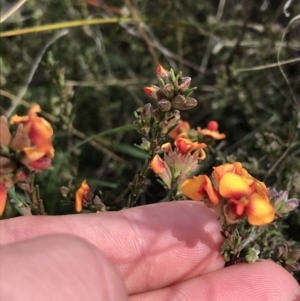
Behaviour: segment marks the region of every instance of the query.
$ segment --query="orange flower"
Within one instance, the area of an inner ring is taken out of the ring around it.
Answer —
[[[155,156],[151,162],[150,165],[151,168],[154,172],[156,174],[161,178],[168,188],[172,187],[171,186],[172,177],[171,174],[170,170],[168,166],[159,156],[160,155],[155,155]]]
[[[27,147],[23,148],[24,155],[25,156],[21,158],[21,162],[30,170],[34,170],[39,171],[47,169],[51,167],[52,161],[50,157],[46,156],[44,152],[40,151],[36,146],[31,146],[33,147]]]
[[[185,195],[193,200],[198,201],[202,200],[206,195],[210,201],[216,206],[219,202],[219,198],[217,193],[213,186],[211,181],[207,175],[200,175],[184,181],[181,186],[181,190]]]
[[[190,128],[190,124],[189,123],[185,121],[179,120],[178,122],[178,126],[171,131],[168,135],[171,138],[175,140],[176,138],[181,137],[186,137],[188,132],[189,132]]]
[[[23,130],[29,137],[32,142],[37,148],[39,151],[44,152],[45,155],[51,158],[54,156],[54,150],[52,144],[52,140],[53,130],[51,126],[45,119],[38,116],[37,113],[41,112],[40,106],[36,103],[29,111],[28,116],[22,116],[14,115],[11,119],[11,124],[18,124],[20,123],[25,124]]]
[[[215,121],[210,121],[207,126],[207,128],[202,129],[199,127],[197,127],[197,131],[202,135],[207,136],[209,136],[217,140],[220,140],[226,138],[226,135],[218,132],[218,123]]]
[[[7,118],[4,116],[0,116],[0,147],[8,147],[11,141],[12,137],[12,136],[9,130],[7,122]]]
[[[275,216],[275,211],[269,200],[266,192],[263,185],[257,179],[252,178],[252,183],[253,184],[249,185],[249,178],[237,174],[231,173],[227,173],[222,176],[219,185],[219,192],[222,197],[229,199],[229,204],[234,206],[232,207],[238,217],[246,213],[248,217],[248,222],[252,225],[258,226],[263,225],[270,223],[274,220]]]
[[[3,212],[4,212],[7,198],[7,193],[6,188],[4,184],[5,183],[0,183],[0,216],[2,216]]]
[[[199,158],[200,160],[204,160],[206,157],[206,155],[203,149],[204,148],[206,147],[206,144],[204,143],[193,142],[188,139],[184,138],[177,138],[174,143],[180,154],[184,156],[194,151],[199,151]]]
[[[80,187],[76,192],[75,201],[75,208],[76,212],[78,212],[82,211],[82,206],[83,200],[88,200],[88,197],[87,197],[89,190],[90,192],[90,188],[89,186],[86,182],[86,180],[83,180]]]

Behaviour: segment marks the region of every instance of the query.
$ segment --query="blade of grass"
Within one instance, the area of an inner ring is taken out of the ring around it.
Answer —
[[[136,147],[126,144],[118,144],[114,146],[113,147],[114,150],[124,154],[126,154],[134,158],[146,160],[148,157],[148,153]]]
[[[132,18],[126,17],[128,18],[107,18],[105,19],[101,18],[86,20],[76,20],[72,21],[49,24],[39,26],[20,29],[18,29],[7,31],[0,33],[0,38],[14,36],[22,35],[32,33],[47,31],[63,29],[67,28],[78,27],[88,25],[107,24],[125,22],[132,22],[135,20]]]
[[[7,19],[23,5],[28,0],[21,0],[13,6],[9,11],[5,13],[1,16],[0,17],[0,23],[2,23]]]

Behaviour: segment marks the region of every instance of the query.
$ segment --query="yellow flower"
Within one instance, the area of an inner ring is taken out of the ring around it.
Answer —
[[[197,130],[201,135],[208,136],[212,137],[213,139],[220,140],[226,138],[226,135],[218,132],[218,124],[217,122],[212,120],[208,123],[207,128],[202,129],[199,127],[197,127]]]
[[[235,212],[237,216],[242,216],[245,212],[248,218],[248,222],[252,225],[258,226],[263,225],[270,223],[274,220],[275,216],[275,211],[269,200],[264,186],[256,179],[252,178],[252,183],[249,182],[249,178],[233,173],[226,173],[221,179],[219,183],[219,192],[222,197],[229,199],[229,203]]]
[[[90,188],[88,184],[87,185],[86,180],[83,180],[80,187],[76,192],[75,199],[75,208],[76,212],[78,212],[82,211],[82,206],[83,200],[88,200],[88,198],[87,196],[90,190]]]
[[[202,200],[206,195],[210,201],[216,206],[219,202],[219,198],[217,193],[213,186],[211,181],[207,175],[200,175],[198,176],[191,178],[193,179],[188,179],[183,182],[181,186],[181,190],[185,195],[193,200],[198,201]]]
[[[185,121],[179,120],[178,122],[178,126],[171,131],[168,135],[171,138],[175,140],[175,139],[179,137],[183,137],[186,138],[188,133],[190,129],[190,125],[189,123]]]

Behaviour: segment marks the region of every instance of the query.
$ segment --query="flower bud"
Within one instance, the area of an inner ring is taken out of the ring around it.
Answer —
[[[169,77],[169,72],[167,71],[159,64],[157,67],[156,71],[158,79],[159,78],[165,79]]]
[[[211,131],[217,131],[219,126],[218,124],[219,123],[213,120],[212,120],[210,121],[209,121],[207,125],[207,129],[209,129]]]
[[[294,210],[298,207],[299,204],[297,203],[299,202],[298,199],[294,198],[290,199],[285,202],[284,208],[282,208],[281,213],[287,213]]]
[[[133,125],[136,130],[139,134],[143,134],[142,129],[141,130],[142,125],[140,120],[135,120],[133,123]]]
[[[161,89],[163,94],[164,94],[167,99],[171,100],[174,96],[174,86],[171,84],[167,84]]]
[[[274,207],[275,211],[281,214],[284,214],[289,212],[292,211],[298,207],[298,199],[294,198],[290,199],[288,199],[288,192],[286,191],[275,191],[277,190],[273,188],[268,190],[268,194],[270,201],[270,202]]]
[[[151,98],[155,100],[157,100],[158,99],[157,94],[157,92],[160,88],[156,86],[152,85],[151,87],[144,87],[143,89],[146,94]]]
[[[172,106],[174,109],[183,110],[187,110],[192,108],[196,106],[197,104],[197,100],[191,97],[189,97],[185,98],[185,97],[181,95],[176,95],[172,100]]]
[[[171,108],[171,102],[167,100],[163,99],[159,101],[158,102],[158,106],[161,111],[166,112],[170,110]]]
[[[156,122],[157,122],[161,121],[162,117],[161,113],[158,109],[154,109],[156,110],[153,110],[153,117]]]
[[[198,103],[196,99],[191,97],[187,97],[186,100],[186,108],[185,106],[184,110],[187,110],[192,108],[196,106],[197,106]]]
[[[180,92],[184,92],[185,91],[189,88],[191,81],[191,77],[180,77],[178,80],[178,89]]]
[[[181,110],[186,107],[186,101],[185,97],[181,95],[178,95],[174,97],[171,102],[172,104],[172,108],[176,109]]]
[[[148,104],[144,105],[141,115],[141,118],[145,124],[149,124],[151,121],[153,109],[152,110],[152,105],[150,103],[146,103]]]

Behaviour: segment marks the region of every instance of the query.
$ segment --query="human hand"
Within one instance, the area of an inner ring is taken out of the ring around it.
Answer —
[[[148,301],[156,301],[231,300],[272,300],[300,300],[300,289],[294,278],[278,265],[270,261],[265,261],[253,264],[240,264],[226,268],[220,252],[222,241],[219,223],[215,214],[200,202],[189,202],[185,201],[142,206],[117,212],[60,216],[33,216],[14,218],[0,222],[0,292],[1,300],[43,301],[58,300]]]

